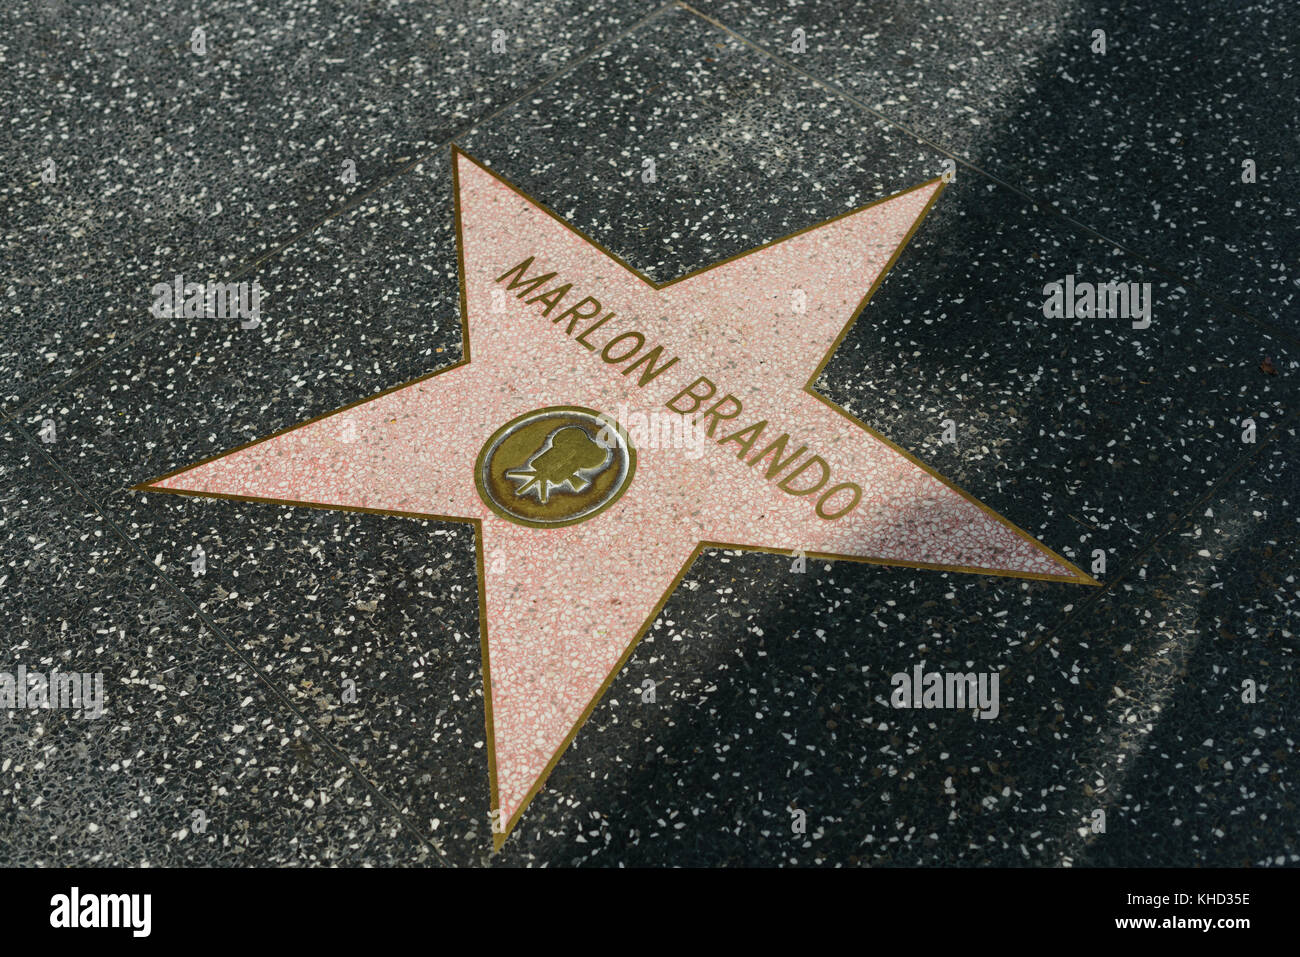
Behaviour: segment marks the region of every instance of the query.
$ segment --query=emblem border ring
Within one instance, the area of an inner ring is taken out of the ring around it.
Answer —
[[[493,432],[478,454],[474,469],[475,486],[482,501],[498,516],[514,524],[537,528],[557,528],[576,524],[588,520],[608,508],[620,499],[630,485],[635,473],[637,458],[636,452],[624,428],[611,416],[586,407],[565,405],[549,406],[532,410],[512,419]],[[510,511],[491,494],[486,471],[493,454],[503,441],[525,424],[556,413],[576,413],[589,419],[592,424],[613,429],[621,439],[616,449],[616,463],[624,473],[615,488],[605,499],[578,513],[553,521],[539,521],[523,517]]]

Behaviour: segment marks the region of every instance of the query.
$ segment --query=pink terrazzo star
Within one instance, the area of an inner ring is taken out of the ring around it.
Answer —
[[[809,384],[942,189],[938,179],[668,284],[658,287],[458,150],[454,149],[466,360],[450,368],[147,484],[141,489],[470,521],[478,527],[483,651],[495,842],[499,846],[701,548],[709,545],[1092,584],[1082,572],[814,393]],[[720,405],[717,416],[696,415],[698,427],[714,426],[701,449],[632,427],[637,467],[622,496],[593,517],[566,527],[540,528],[515,524],[487,507],[475,483],[476,458],[494,432],[521,414],[552,406],[584,407],[618,418],[626,429],[633,409],[651,423]],[[716,390],[693,411],[693,398],[707,392],[701,376]],[[823,463],[787,480],[811,456]],[[823,487],[800,495],[824,469]],[[773,455],[769,445],[783,434],[790,440]],[[556,275],[524,289],[526,279]]]

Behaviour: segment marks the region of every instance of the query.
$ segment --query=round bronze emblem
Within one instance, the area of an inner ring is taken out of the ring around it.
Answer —
[[[536,527],[553,527],[573,524],[592,517],[616,501],[626,489],[635,471],[636,456],[626,433],[613,418],[583,407],[547,407],[519,416],[504,425],[491,436],[476,459],[475,482],[483,501],[498,515],[518,524]]]

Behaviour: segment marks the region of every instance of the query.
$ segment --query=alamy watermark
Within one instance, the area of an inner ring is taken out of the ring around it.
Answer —
[[[999,712],[999,677],[997,673],[979,672],[924,672],[921,664],[914,666],[911,676],[905,672],[895,673],[890,679],[894,689],[890,701],[894,708],[957,709],[972,708],[978,718],[989,720],[996,718]]]
[[[147,893],[115,894],[82,893],[79,887],[73,886],[68,894],[56,894],[50,898],[51,913],[49,920],[50,926],[57,929],[98,928],[128,928],[136,938],[149,937],[151,932],[152,895]]]
[[[261,325],[261,304],[265,291],[257,281],[224,283],[214,282],[185,282],[183,275],[177,274],[171,283],[157,283],[150,290],[154,300],[150,312],[157,318],[206,318],[241,319],[241,328],[250,329]]]
[[[685,458],[695,460],[703,457],[707,432],[701,416],[669,412],[653,409],[646,411],[631,409],[624,403],[620,403],[613,419],[627,434],[634,448],[641,449],[685,449]],[[602,436],[597,436],[597,442],[602,441]]]
[[[1152,301],[1152,284],[1134,282],[1076,283],[1074,274],[1068,274],[1063,281],[1051,281],[1043,287],[1043,293],[1047,298],[1041,307],[1045,318],[1110,318],[1131,319],[1133,329],[1147,329],[1151,323]]]
[[[27,670],[25,666],[19,665],[14,673],[0,671],[0,710],[30,710],[41,709],[80,710],[85,720],[99,719],[103,714],[103,676],[101,672],[91,673],[61,672],[55,667],[48,673]]]

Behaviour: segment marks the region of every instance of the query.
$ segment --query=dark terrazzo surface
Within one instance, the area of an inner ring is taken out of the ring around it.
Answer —
[[[652,278],[663,282],[941,174],[943,156],[885,123],[878,122],[688,12],[672,8],[621,42],[605,49],[556,82],[458,140],[459,145]],[[655,183],[642,181],[645,161],[654,161]]]
[[[1261,320],[1300,336],[1300,202],[1288,182],[1300,156],[1294,121],[1300,90],[1300,68],[1289,52],[1300,46],[1300,6],[1278,0],[1165,0],[1159,3],[1114,4],[1096,0],[932,0],[903,4],[823,0],[808,2],[702,0],[698,9],[801,69],[840,87],[864,104],[996,176],[1056,205],[1076,220],[1168,267]],[[1243,159],[1254,160],[1256,182],[1242,183]],[[1092,52],[1095,30],[1106,32],[1105,54]],[[795,28],[805,31],[805,52],[793,53]]]
[[[149,287],[181,274],[194,281],[223,281],[266,251],[283,244],[653,11],[650,2],[441,3],[436,5],[352,0],[297,0],[272,4],[243,0],[177,4],[142,2],[79,4],[42,0],[5,5],[0,12],[0,93],[9,106],[0,129],[0,204],[6,207],[4,296],[8,320],[0,337],[0,408],[18,405],[151,324]],[[54,183],[41,180],[47,159],[54,160]],[[204,30],[203,54],[194,53],[194,30]],[[355,164],[355,182],[344,181],[345,161]]]
[[[1008,190],[973,177],[961,177],[948,187],[925,225],[827,366],[818,384],[824,394],[1083,567],[1091,568],[1095,550],[1105,550],[1107,575],[1128,564],[1133,553],[1208,490],[1226,470],[1257,447],[1242,441],[1248,419],[1254,423],[1257,444],[1300,406],[1294,378],[1300,370],[1300,349],[1150,270],[1112,247],[1080,237],[1055,218],[1043,215]],[[1124,318],[1044,318],[1043,287],[1068,275],[1098,284],[1112,280],[1151,283],[1152,326],[1137,330]],[[955,425],[956,442],[944,442],[942,422]]]
[[[784,557],[713,551],[697,560],[493,864],[1291,864],[1297,851],[1291,788],[1296,510],[1296,343],[963,167],[817,383],[820,391],[1084,568],[1104,550],[1103,589],[818,561],[799,574]],[[118,655],[143,675],[177,666],[205,732],[184,737],[184,748],[230,755],[227,728],[246,707],[261,729],[232,773],[275,778],[246,862],[482,864],[490,844],[473,536],[468,526],[130,492],[131,485],[456,361],[461,350],[448,154],[441,150],[247,271],[271,293],[261,329],[215,320],[162,320],[52,393],[33,396],[16,423],[33,436],[48,418],[57,438],[43,447],[113,522],[111,526],[24,452],[14,454],[45,511],[24,513],[11,551],[57,531],[63,551],[82,556],[79,527],[97,530],[120,630],[79,655]],[[944,156],[682,8],[670,8],[457,142],[647,274],[663,281],[938,174]],[[890,675],[915,666],[1001,673],[1002,714],[987,722],[960,711],[901,712],[889,707]],[[1154,283],[1153,324],[1044,318],[1043,285],[1065,277]],[[183,801],[164,789],[154,836],[47,852],[46,864],[122,859],[238,863],[232,852],[176,834]],[[34,627],[46,643],[85,600],[67,576],[26,577],[19,602],[43,609]],[[989,135],[1001,135],[1034,64],[990,62]],[[1265,688],[1253,710],[1230,707],[1225,681],[1249,670]],[[237,223],[202,239],[225,256],[265,243]],[[46,831],[71,834],[82,821],[69,799],[42,801]],[[377,56],[386,33],[374,25],[374,43],[341,27],[358,56]],[[105,762],[141,749],[129,732],[102,744]],[[1106,835],[1078,833],[1098,805],[1109,815]],[[110,815],[131,802],[108,790],[95,797]],[[195,544],[207,552],[206,575],[189,572]],[[405,8],[363,6],[366,17],[401,17]],[[792,809],[807,812],[807,834],[791,833]],[[397,99],[385,85],[352,106]],[[944,418],[956,423],[957,443],[939,441]],[[643,159],[655,159],[657,183],[642,183]],[[322,787],[332,796],[324,808],[304,805]],[[1256,422],[1256,442],[1242,442],[1245,417]],[[195,770],[182,792],[211,786]],[[452,30],[465,16],[428,14]],[[64,793],[94,790],[76,775]],[[133,241],[153,227],[123,224]]]
[[[176,594],[146,571],[107,522],[70,488],[14,428],[0,429],[0,488],[4,488],[0,535],[0,671],[100,673],[104,712],[94,719],[66,709],[0,710],[0,859],[7,865],[65,865],[128,866],[369,865],[422,862],[434,856],[356,774],[336,759],[208,630]]]
[[[1087,602],[1043,644],[1002,675],[1004,715],[994,722],[956,723],[919,751],[906,772],[915,799],[900,816],[901,828],[944,835],[942,840],[888,850],[882,862],[1148,866],[1193,862],[1211,866],[1295,865],[1300,859],[1294,823],[1298,779],[1295,764],[1295,637],[1300,624],[1296,559],[1300,536],[1299,439],[1293,424],[1254,460],[1227,479],[1206,504],[1175,527],[1145,556],[1140,572]],[[1243,680],[1256,682],[1257,701],[1243,702]],[[1105,811],[1105,833],[1092,832],[1093,812]]]

